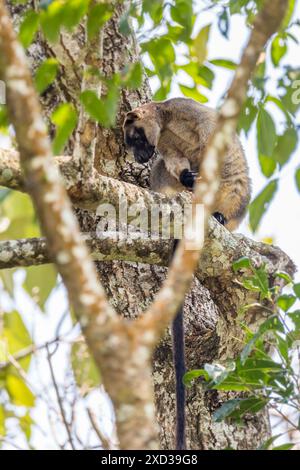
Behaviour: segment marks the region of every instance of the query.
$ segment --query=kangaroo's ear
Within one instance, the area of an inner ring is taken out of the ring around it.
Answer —
[[[133,111],[126,113],[124,124],[125,126],[128,125],[132,124],[140,117],[137,112]]]

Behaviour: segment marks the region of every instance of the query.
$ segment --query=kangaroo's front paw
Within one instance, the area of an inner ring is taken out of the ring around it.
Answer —
[[[213,216],[221,225],[225,225],[227,222],[227,221],[223,214],[219,213],[220,212],[216,212],[212,214],[214,215]]]
[[[184,169],[181,173],[179,179],[181,184],[185,187],[189,189],[193,189],[194,186],[197,179],[197,172],[194,172],[187,169]]]

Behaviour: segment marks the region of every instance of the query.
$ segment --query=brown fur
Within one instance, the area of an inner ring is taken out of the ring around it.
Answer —
[[[143,105],[128,113],[124,125],[125,135],[133,135],[135,129],[143,129],[148,143],[157,149],[160,156],[153,166],[151,173],[151,187],[154,191],[170,195],[187,189],[179,181],[180,174],[185,169],[199,172],[201,178],[201,164],[206,144],[216,125],[217,112],[190,99],[180,98],[175,98],[162,102],[153,102]],[[237,135],[226,154],[221,176],[221,182],[215,206],[215,211],[223,214],[227,221],[226,227],[230,230],[235,230],[245,214],[250,198],[250,182],[248,174],[248,167],[240,141]]]

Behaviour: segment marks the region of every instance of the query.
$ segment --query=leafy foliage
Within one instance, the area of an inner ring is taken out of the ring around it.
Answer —
[[[278,180],[276,179],[269,182],[266,186],[256,197],[251,204],[249,209],[250,221],[250,225],[254,233],[258,227],[260,220],[267,209],[275,194],[277,190],[278,184]]]
[[[36,72],[35,77],[35,84],[38,91],[40,93],[44,92],[48,87],[55,79],[57,75],[59,67],[58,61],[57,60],[52,58],[53,59],[48,59],[43,62],[39,67]]]
[[[90,11],[88,16],[87,27],[88,36],[90,40],[94,38],[98,32],[101,27],[110,19],[113,13],[112,6],[106,3],[97,3],[91,7]]]
[[[77,115],[76,111],[72,105],[67,103],[64,103],[56,108],[51,117],[52,122],[56,125],[56,134],[53,143],[53,153],[56,155],[60,154],[76,126],[77,122]]]
[[[299,284],[294,283],[288,274],[280,272],[276,276],[285,282],[288,293],[278,295],[279,285],[270,286],[264,267],[255,268],[249,258],[243,258],[236,261],[233,266],[235,272],[244,272],[241,282],[244,288],[255,291],[260,295],[261,308],[270,315],[260,326],[254,334],[242,321],[241,325],[245,333],[245,345],[237,358],[228,360],[226,364],[205,364],[203,369],[191,371],[185,374],[184,381],[187,386],[191,386],[194,380],[200,379],[205,388],[226,392],[243,392],[243,397],[233,398],[225,402],[214,413],[215,421],[232,420],[242,423],[249,414],[254,414],[266,407],[281,411],[283,404],[288,410],[290,429],[299,431],[300,405],[300,395],[298,373],[294,365],[294,356],[299,355],[300,323],[300,311],[292,309],[296,301],[300,299],[300,293]],[[240,314],[242,319],[245,312],[258,304],[245,306]],[[274,441],[262,445],[269,447]],[[281,449],[291,448],[290,444]],[[280,447],[273,447],[274,451]],[[267,298],[268,304],[264,303]]]
[[[43,310],[48,299],[52,291],[56,285],[57,279],[57,274],[56,270],[53,265],[43,265],[41,266],[33,266],[26,269],[26,277],[23,286],[25,289],[40,307]]]
[[[30,434],[30,428],[32,421],[29,421],[28,410],[34,406],[35,402],[35,396],[24,378],[25,374],[20,374],[20,368],[24,371],[28,371],[31,359],[30,355],[23,357],[18,363],[18,367],[9,359],[32,344],[31,337],[19,313],[14,311],[3,314],[3,324],[0,330],[0,383],[1,387],[0,399],[2,402],[0,405],[0,438],[5,435],[6,429],[6,419],[10,417],[16,418],[19,422],[21,430],[26,432],[28,437]],[[16,414],[10,410],[13,405],[15,408]],[[7,396],[3,404],[3,400],[3,394]],[[5,367],[1,366],[3,364],[7,364]],[[27,425],[25,430],[25,420]],[[23,427],[21,425],[22,421]]]
[[[28,10],[25,15],[22,23],[20,27],[19,35],[19,39],[24,48],[25,48],[29,47],[32,42],[39,27],[39,17],[38,13],[32,10]]]

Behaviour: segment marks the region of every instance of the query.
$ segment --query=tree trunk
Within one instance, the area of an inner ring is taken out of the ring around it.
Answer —
[[[218,361],[233,357],[238,353],[243,334],[236,319],[237,308],[242,305],[246,295],[243,290],[233,283],[230,276],[221,279],[213,276],[203,279],[195,278],[193,286],[185,302],[186,359],[188,368],[201,368],[205,362]],[[216,423],[212,421],[212,414],[229,395],[215,391],[204,391],[199,384],[188,389],[187,404],[187,449],[222,449],[227,448],[254,449],[270,436],[268,416],[266,411],[248,419],[243,427],[232,424]],[[166,275],[166,268],[134,263],[113,261],[111,262],[97,262],[97,269],[110,301],[119,313],[127,317],[134,317],[149,306]],[[151,98],[146,79],[140,90],[134,91],[123,90],[121,94],[120,107],[115,129],[109,130],[97,126],[95,166],[100,173],[143,186],[148,187],[149,167],[135,164],[125,151],[121,126],[125,112]],[[46,90],[41,98],[45,115],[47,119],[59,102],[71,101],[78,107],[76,99],[81,86],[82,70],[75,66],[79,59],[83,37],[82,30],[72,33],[63,33],[59,45],[50,46],[40,37],[29,49],[28,53],[33,71],[45,57],[57,56],[63,67],[63,71],[53,85]],[[166,449],[174,449],[175,413],[175,390],[170,335],[168,331],[155,353],[153,364],[157,414],[160,431],[161,448]],[[127,5],[116,6],[114,15],[102,31],[101,72],[108,76],[121,69],[129,62],[132,63],[140,58],[134,36],[123,36],[118,30],[119,19]],[[79,209],[75,209],[83,232],[95,233],[99,218],[93,213]],[[261,317],[261,312],[250,312],[247,317],[248,324],[253,327]],[[19,12],[25,7],[10,5],[16,24]],[[217,266],[222,263],[222,253],[216,253],[215,258],[209,261]],[[72,139],[66,151],[70,156],[74,148]],[[286,262],[284,255],[278,254],[278,262]],[[272,258],[272,252],[265,248],[265,256]]]

